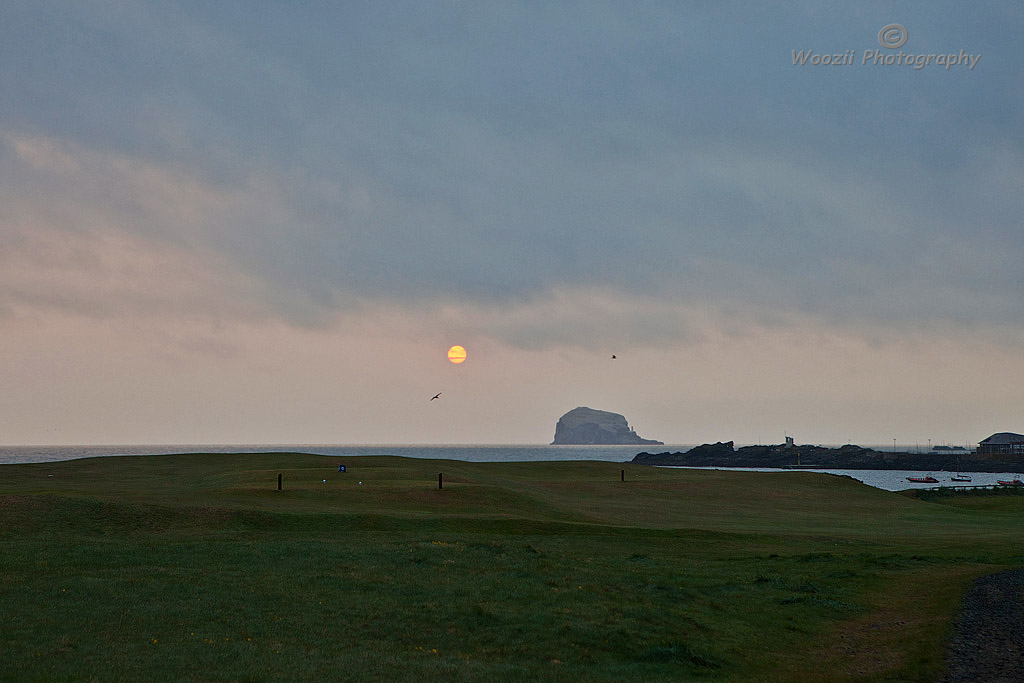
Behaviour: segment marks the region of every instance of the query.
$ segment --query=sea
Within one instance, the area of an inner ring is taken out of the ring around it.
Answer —
[[[645,447],[641,446],[594,446],[519,444],[494,445],[488,444],[426,445],[394,444],[333,445],[311,444],[265,444],[175,445],[0,446],[0,465],[55,462],[94,457],[151,456],[184,453],[210,453],[212,458],[217,454],[240,453],[294,452],[340,457],[372,455],[390,455],[414,458],[448,459],[472,462],[511,462],[588,460],[621,463],[629,462],[638,452],[686,452],[695,444],[674,444]],[[962,473],[972,477],[971,483],[950,481],[953,473],[897,470],[854,470],[801,468],[801,470],[849,477],[874,487],[890,491],[941,486],[980,486],[995,485],[998,481],[1021,478],[1021,473]],[[794,471],[769,468],[695,468],[767,472],[790,472]],[[923,477],[929,475],[939,479],[937,483],[920,484],[908,481],[907,477]]]

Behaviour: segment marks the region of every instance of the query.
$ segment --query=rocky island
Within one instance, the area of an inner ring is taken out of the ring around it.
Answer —
[[[552,445],[663,445],[661,441],[641,438],[629,425],[625,417],[620,414],[583,407],[578,407],[563,415],[558,421]]]

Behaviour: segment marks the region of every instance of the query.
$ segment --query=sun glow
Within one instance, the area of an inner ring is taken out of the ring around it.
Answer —
[[[447,355],[448,360],[452,363],[457,364],[463,363],[467,357],[467,353],[465,348],[459,345],[456,345],[449,348]]]

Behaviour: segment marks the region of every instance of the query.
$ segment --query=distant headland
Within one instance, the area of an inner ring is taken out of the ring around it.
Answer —
[[[661,441],[641,438],[629,425],[625,417],[619,414],[585,407],[578,407],[565,414],[558,420],[552,445],[663,445]]]
[[[1011,453],[973,453],[957,449],[944,449],[940,452],[921,453],[882,451],[850,444],[837,448],[808,445],[796,445],[789,438],[785,444],[747,446],[735,448],[732,441],[700,445],[685,452],[639,453],[630,461],[637,464],[668,466],[722,467],[902,470],[992,472],[1020,471],[1024,466],[1024,459]]]

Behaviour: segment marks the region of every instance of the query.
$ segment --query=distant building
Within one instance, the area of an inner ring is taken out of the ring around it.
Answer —
[[[980,441],[976,453],[980,456],[1014,456],[1018,458],[1024,458],[1024,435],[1007,432],[1000,432]]]

